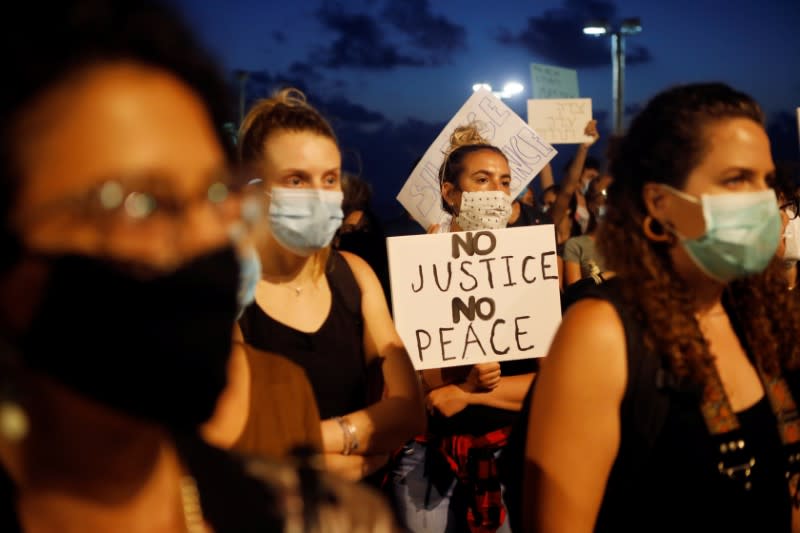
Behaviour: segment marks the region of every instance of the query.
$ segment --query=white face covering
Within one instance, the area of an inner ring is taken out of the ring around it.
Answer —
[[[575,212],[575,217],[581,228],[581,233],[585,233],[589,223],[590,218],[590,214],[586,206],[578,205]]]
[[[500,229],[505,228],[512,213],[512,201],[511,196],[502,191],[478,191],[474,192],[462,192],[459,213],[454,219],[457,225],[464,231],[472,231],[486,229]]]
[[[795,262],[800,261],[800,217],[794,219],[795,214],[793,208],[787,208],[785,211],[789,218],[788,223],[784,231],[783,236],[785,244],[785,249],[783,259],[788,262]]]

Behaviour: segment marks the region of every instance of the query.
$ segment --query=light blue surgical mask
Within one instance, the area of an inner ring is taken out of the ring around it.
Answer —
[[[256,288],[261,278],[262,272],[262,266],[258,252],[250,239],[247,218],[247,214],[243,213],[242,220],[230,228],[230,237],[236,248],[239,267],[239,279],[237,293],[237,320],[241,317],[244,311],[255,299]]]
[[[702,206],[706,233],[696,238],[686,238],[676,233],[689,256],[701,270],[714,279],[725,282],[762,272],[773,258],[782,235],[782,225],[775,193],[771,189],[755,192],[742,192],[711,195],[703,195],[699,198],[665,185],[666,190],[688,201]]]
[[[239,283],[237,294],[237,320],[240,318],[244,311],[255,299],[256,288],[261,278],[262,271],[262,267],[259,255],[254,246],[248,246],[243,250],[239,250],[239,264],[240,268]]]
[[[285,248],[298,255],[306,257],[328,246],[331,242],[344,217],[342,209],[343,192],[318,189],[297,189],[274,187],[270,193],[271,199],[269,209],[270,228],[273,236]]]

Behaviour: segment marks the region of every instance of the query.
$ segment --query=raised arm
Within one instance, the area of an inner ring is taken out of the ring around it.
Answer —
[[[553,223],[557,225],[567,213],[570,201],[577,188],[590,147],[599,139],[596,120],[590,120],[584,131],[586,135],[591,136],[592,140],[579,145],[575,156],[561,184],[561,190],[550,212]]]
[[[543,361],[538,377],[529,419],[525,458],[525,479],[523,489],[524,531],[589,533],[593,530],[611,467],[618,451],[620,428],[619,410],[626,384],[627,374],[624,330],[617,313],[608,302],[588,299],[574,304],[567,312],[553,342],[548,357]]]
[[[549,162],[542,168],[539,175],[540,177],[540,187],[542,191],[543,191],[555,184],[553,175],[552,168]]]
[[[362,314],[364,322],[364,332],[365,364],[369,365],[380,357],[385,390],[383,397],[380,401],[366,408],[347,415],[345,422],[355,434],[358,447],[353,453],[361,455],[385,454],[393,451],[415,435],[423,432],[425,427],[425,417],[419,381],[404,347],[392,321],[381,286],[375,274],[366,262],[358,256],[345,252],[341,252],[351,268],[362,292]],[[327,420],[322,422],[323,446],[326,453],[340,454],[346,447],[345,432],[337,420]]]

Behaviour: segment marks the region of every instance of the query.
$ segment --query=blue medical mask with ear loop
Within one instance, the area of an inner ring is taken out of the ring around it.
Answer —
[[[255,299],[256,288],[261,278],[262,272],[262,267],[259,255],[255,247],[251,245],[247,245],[243,249],[239,250],[239,264],[240,268],[239,277],[239,284],[237,292],[237,320],[241,317],[244,311]]]
[[[255,197],[248,197],[243,202],[241,212],[241,221],[230,228],[230,236],[236,248],[239,267],[239,280],[237,292],[237,320],[241,317],[247,307],[254,302],[256,287],[261,279],[262,271],[262,265],[258,251],[251,238],[248,228],[252,229],[263,217],[264,209],[261,202]]]
[[[662,186],[671,193],[688,201],[702,206],[706,232],[698,238],[686,238],[676,233],[682,245],[696,265],[709,276],[722,282],[726,282],[762,272],[772,260],[780,241],[782,225],[775,192],[769,189],[763,191],[728,193],[713,195],[702,195],[699,199],[667,185]]]
[[[295,189],[279,187],[273,187],[270,193],[269,220],[272,235],[282,246],[298,255],[306,257],[328,246],[331,242],[344,217],[342,209],[343,193],[339,191],[316,189]]]

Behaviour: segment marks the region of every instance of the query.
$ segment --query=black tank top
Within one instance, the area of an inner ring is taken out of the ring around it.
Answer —
[[[346,260],[337,251],[332,251],[326,269],[326,275],[331,291],[331,307],[327,318],[316,332],[310,333],[302,332],[281,323],[268,315],[256,304],[250,305],[244,312],[239,322],[245,341],[257,349],[280,354],[296,363],[305,370],[314,391],[321,419],[344,415],[364,408],[367,404],[367,377],[363,344],[363,321],[361,311],[361,291]]]
[[[750,478],[750,487],[746,489],[743,482],[725,477],[718,470],[719,452],[707,429],[700,409],[699,388],[671,383],[647,362],[658,356],[645,350],[640,322],[620,298],[620,279],[613,278],[599,287],[598,295],[612,303],[621,317],[626,332],[628,381],[620,410],[621,424],[620,448],[609,476],[595,531],[609,532],[637,530],[655,532],[694,531],[739,531],[790,532],[791,507],[783,460],[784,456],[775,417],[765,396],[755,404],[737,414],[743,436],[755,461]],[[732,316],[735,328],[750,360],[752,355]],[[660,407],[646,406],[660,402]]]
[[[578,294],[566,299],[568,305],[586,297],[606,300],[616,308],[625,329],[628,377],[620,412],[621,432],[619,449],[608,478],[595,529],[599,532],[645,531],[650,532],[701,532],[717,531],[790,532],[791,515],[788,485],[785,478],[784,452],[777,429],[776,420],[766,396],[749,408],[737,413],[742,432],[737,437],[745,440],[756,461],[750,477],[751,487],[746,491],[742,482],[725,478],[718,470],[718,451],[702,417],[697,387],[675,384],[660,370],[661,363],[657,355],[645,349],[640,316],[620,297],[622,279],[613,278],[600,285],[592,283],[581,286]],[[501,472],[507,488],[505,498],[513,531],[521,528],[522,509],[526,504],[522,492],[522,473],[519,465],[523,463],[530,408],[535,386],[535,381],[523,403],[522,413],[513,429],[501,465]],[[800,389],[796,375],[788,374],[787,379],[794,394]]]

